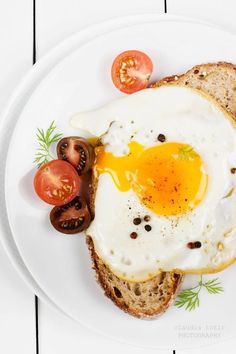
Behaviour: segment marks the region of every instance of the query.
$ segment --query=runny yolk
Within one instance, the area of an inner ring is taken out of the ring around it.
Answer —
[[[123,192],[133,189],[143,204],[157,214],[167,216],[183,214],[195,208],[201,202],[205,195],[208,182],[208,178],[201,158],[190,145],[179,143],[166,143],[148,148],[136,142],[131,142],[129,145],[129,154],[119,157],[105,151],[105,147],[96,147],[96,162],[95,169],[98,174],[105,173],[109,173],[118,189]]]

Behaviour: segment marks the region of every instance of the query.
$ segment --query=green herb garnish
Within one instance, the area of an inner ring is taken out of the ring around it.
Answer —
[[[37,134],[36,134],[39,145],[39,149],[38,147],[35,156],[34,163],[36,163],[38,168],[49,161],[50,159],[54,159],[50,152],[50,148],[53,143],[57,142],[61,139],[62,135],[62,134],[55,133],[56,126],[54,121],[53,120],[46,132],[45,133],[43,129],[37,128]]]
[[[197,154],[191,146],[187,145],[183,146],[183,147],[179,149],[178,153],[178,157],[183,160],[190,160],[196,158],[198,155]]]
[[[203,287],[204,288],[205,288],[209,294],[218,294],[221,292],[223,292],[223,288],[218,278],[214,278],[214,279],[203,282],[202,277],[201,275],[200,282],[199,280],[198,285],[192,288],[184,290],[179,294],[175,303],[175,305],[179,308],[184,307],[186,310],[191,311],[196,309],[200,304],[199,294]]]

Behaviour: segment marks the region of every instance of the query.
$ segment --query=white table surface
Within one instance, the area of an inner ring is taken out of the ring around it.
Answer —
[[[136,13],[164,13],[164,0],[98,0],[36,0],[36,44],[37,58],[42,57],[55,45],[69,35],[91,24],[114,17]],[[7,258],[0,244],[0,354],[36,354],[35,339],[35,322],[34,295],[23,282]],[[20,80],[32,65],[33,21],[33,0],[0,0],[0,45],[1,49],[0,62],[0,112],[14,88]],[[71,354],[96,352],[106,354],[124,352],[142,354],[172,354],[174,349],[166,351],[160,350],[149,350],[125,345],[95,334],[69,319],[53,310],[39,300],[39,354]],[[221,25],[236,33],[236,23],[235,19],[236,5],[236,0],[167,0],[167,13],[184,15]],[[175,354],[210,354],[235,353],[236,338],[210,347],[190,350],[178,350]]]

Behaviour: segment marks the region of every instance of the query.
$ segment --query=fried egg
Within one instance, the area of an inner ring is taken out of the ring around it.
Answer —
[[[113,273],[121,278],[133,281],[143,281],[151,278],[161,271],[173,271],[181,273],[207,273],[219,271],[234,262],[236,255],[236,155],[236,131],[234,121],[215,101],[204,94],[189,88],[169,85],[158,88],[150,88],[111,102],[105,106],[93,111],[79,113],[72,117],[71,124],[74,128],[87,131],[93,136],[99,137],[102,144],[96,148],[96,161],[93,168],[97,181],[97,189],[95,199],[95,217],[86,233],[92,237],[96,251]]]

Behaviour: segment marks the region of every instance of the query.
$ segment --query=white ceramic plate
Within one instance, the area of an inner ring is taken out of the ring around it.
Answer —
[[[93,108],[121,95],[112,85],[110,78],[110,65],[116,54],[126,49],[135,48],[148,52],[155,65],[154,77],[158,78],[175,73],[182,72],[197,63],[222,60],[236,62],[236,54],[233,50],[236,41],[233,35],[210,26],[160,17],[158,21],[138,22],[119,29],[115,26],[107,33],[95,38],[80,46],[53,68],[37,87],[27,102],[19,117],[10,143],[7,161],[5,192],[9,222],[18,252],[40,290],[54,303],[67,314],[89,327],[119,340],[142,346],[160,348],[177,348],[208,344],[233,335],[236,329],[236,309],[234,305],[233,292],[234,266],[219,275],[225,289],[222,295],[214,295],[202,294],[200,309],[191,313],[171,307],[166,314],[155,321],[141,321],[124,314],[103,296],[102,292],[94,280],[86,247],[82,237],[74,236],[63,237],[51,228],[48,219],[49,207],[38,200],[33,194],[32,181],[35,170],[32,163],[36,147],[35,131],[37,127],[47,128],[52,119],[56,121],[58,130],[66,134],[77,134],[68,125],[69,118],[77,111]]]
[[[148,14],[125,16],[121,18],[117,18],[102,22],[84,29],[63,41],[35,64],[15,90],[4,110],[1,116],[0,123],[0,130],[1,134],[0,145],[2,156],[0,163],[0,180],[1,190],[4,190],[5,180],[5,172],[6,158],[10,140],[13,130],[22,110],[35,88],[54,66],[61,60],[74,50],[77,49],[87,41],[101,34],[106,33],[112,29],[121,28],[128,25],[157,21],[162,21],[167,19],[166,15]],[[6,211],[6,205],[5,198],[0,198],[0,205],[1,216],[0,221],[0,239],[14,267],[30,288],[36,294],[46,303],[58,311],[63,312],[46,294],[35,280],[20,255],[11,232]],[[177,21],[185,21],[197,23],[195,19],[188,18],[172,15],[168,15],[168,21],[174,20]],[[210,26],[216,26],[210,24]]]

